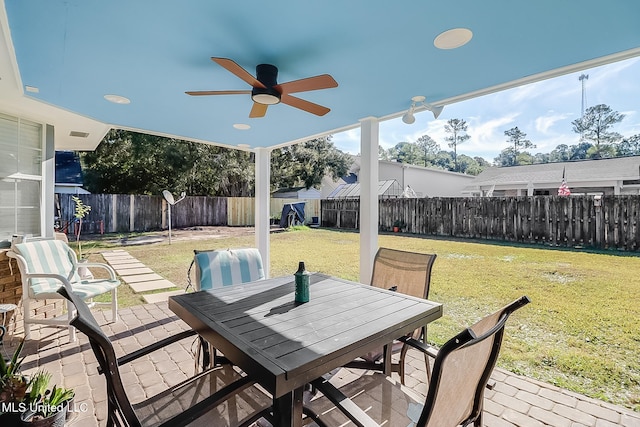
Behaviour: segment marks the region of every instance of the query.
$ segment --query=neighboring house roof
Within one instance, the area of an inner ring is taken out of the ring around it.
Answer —
[[[474,176],[462,173],[450,171],[434,167],[430,167],[411,164],[388,160],[379,160],[379,164],[384,164],[395,167],[400,168],[409,168],[418,170],[422,170],[435,173],[444,175],[459,176],[470,179]],[[355,173],[356,175],[360,173],[361,155],[353,155],[354,163],[351,168],[351,174]]]
[[[415,192],[418,197],[453,197],[460,196],[463,189],[473,181],[475,177],[471,175],[434,168],[402,163],[393,161],[379,160],[378,180],[395,180],[399,183],[400,187],[410,186]],[[359,156],[353,156],[354,161],[352,166],[350,172],[356,175],[360,175],[360,164],[363,159]]]
[[[348,199],[360,198],[360,191],[361,187],[359,182],[354,184],[340,184],[328,197],[328,199],[343,199],[350,198]],[[393,180],[387,180],[385,181],[379,181],[378,190],[378,197],[402,197],[403,190],[397,181]]]
[[[581,183],[601,181],[636,180],[640,177],[640,156],[618,158],[551,163],[506,167],[494,167],[486,169],[476,177],[472,184],[466,187],[465,191],[477,190],[480,186],[497,185],[526,185],[531,183],[537,186],[546,184],[550,186],[558,186],[562,182],[563,172],[566,180],[570,187],[575,186]]]
[[[82,186],[83,184],[83,176],[79,157],[74,151],[55,151],[55,184],[68,184]]]

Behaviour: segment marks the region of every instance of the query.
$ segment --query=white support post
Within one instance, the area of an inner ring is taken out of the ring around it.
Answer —
[[[55,147],[54,126],[47,124],[45,127],[45,144],[43,152],[42,171],[43,178],[42,182],[41,207],[42,214],[41,217],[41,235],[44,237],[53,237],[54,229],[54,218],[55,214],[54,199],[55,167]]]
[[[360,283],[369,283],[371,279],[373,261],[378,248],[378,224],[379,220],[378,199],[378,184],[379,166],[378,159],[379,129],[378,118],[369,117],[361,120],[361,166],[359,179],[361,188],[360,201]]]
[[[264,271],[266,278],[270,278],[270,179],[270,157],[271,153],[270,149],[264,148],[255,148],[255,239],[256,245],[262,256]]]

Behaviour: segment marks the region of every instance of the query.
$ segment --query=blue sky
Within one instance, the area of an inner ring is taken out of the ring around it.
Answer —
[[[589,74],[586,83],[586,107],[607,103],[613,110],[626,115],[624,120],[613,129],[625,136],[640,134],[640,57],[618,62],[484,96],[447,106],[437,120],[427,111],[416,114],[416,122],[411,125],[404,124],[400,118],[380,123],[380,144],[387,149],[402,141],[414,142],[421,136],[427,134],[436,140],[442,149],[449,149],[446,144],[444,126],[449,119],[458,118],[467,121],[470,139],[458,147],[458,154],[465,154],[473,157],[480,156],[491,162],[508,145],[503,131],[518,126],[537,147],[528,151],[534,154],[539,152],[548,153],[560,144],[572,145],[578,143],[578,135],[573,132],[571,122],[581,115],[582,87],[578,77],[582,74]],[[360,129],[333,134],[333,141],[337,149],[354,154],[360,151]]]

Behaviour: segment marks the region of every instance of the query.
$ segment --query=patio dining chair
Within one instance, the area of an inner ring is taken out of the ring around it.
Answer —
[[[99,268],[105,270],[108,277],[104,279],[82,279],[78,273],[78,265],[76,253],[62,240],[35,240],[13,245],[7,255],[17,260],[22,280],[22,304],[24,312],[23,317],[25,337],[29,338],[32,324],[43,324],[61,327],[69,326],[69,338],[71,342],[75,341],[75,330],[70,324],[73,314],[73,304],[67,303],[67,314],[53,319],[33,316],[31,302],[36,300],[61,299],[57,291],[61,285],[83,299],[92,300],[95,296],[111,292],[111,301],[107,303],[92,302],[92,304],[110,305],[113,323],[117,320],[117,288],[120,284],[115,272],[108,264],[83,262],[82,267]]]
[[[313,413],[317,424],[321,426],[346,425],[350,420],[357,426],[380,426],[451,427],[472,425],[482,427],[482,418],[484,391],[499,355],[506,322],[512,313],[530,302],[527,297],[523,296],[456,335],[442,346],[436,356],[426,398],[423,402],[409,390],[383,374],[377,373],[366,375],[339,388],[324,378],[311,382],[323,395],[308,403],[306,409],[308,413]],[[429,349],[425,344],[406,336],[405,343],[423,352]],[[336,381],[336,374],[331,381]]]
[[[140,402],[132,404],[128,396],[119,367],[134,361],[186,338],[193,337],[197,333],[192,330],[184,331],[163,339],[117,359],[111,340],[104,334],[86,303],[75,294],[67,292],[66,288],[60,288],[58,293],[76,307],[76,315],[70,323],[86,335],[99,365],[99,370],[106,380],[108,415],[107,426],[139,427],[146,426],[161,427],[194,425],[221,426],[247,426],[252,424],[263,416],[269,416],[272,398],[255,385],[254,381],[249,377],[240,373],[230,366],[219,366],[200,373]]]
[[[256,281],[265,279],[262,257],[258,249],[254,248],[242,248],[238,249],[214,250],[194,250],[194,258],[188,270],[187,276],[188,282],[187,291],[192,287],[196,291],[206,290]],[[196,371],[200,365],[204,369],[228,361],[218,355],[216,349],[203,338],[199,337],[200,343],[195,357]],[[195,266],[195,281],[191,282],[191,271]]]
[[[387,248],[380,248],[375,256],[371,281],[371,285],[379,288],[390,289],[415,297],[427,299],[429,294],[432,268],[437,256],[436,254],[417,253]],[[358,360],[348,363],[346,367],[365,369],[384,369],[382,348],[363,355]],[[406,344],[400,341],[396,341],[391,346],[392,353],[400,353],[398,363],[392,363],[390,371],[399,373],[401,383],[404,384],[406,355],[409,348]],[[416,330],[411,336],[415,339],[426,342],[427,330],[426,325]],[[427,378],[429,380],[430,373],[428,357],[425,353],[425,359]]]

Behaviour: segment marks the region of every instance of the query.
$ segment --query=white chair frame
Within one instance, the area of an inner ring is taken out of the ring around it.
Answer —
[[[45,297],[32,297],[30,291],[31,279],[36,278],[49,278],[57,280],[69,292],[73,292],[73,285],[67,277],[57,274],[43,272],[29,271],[28,264],[24,257],[12,249],[7,254],[7,256],[16,260],[21,273],[22,291],[23,320],[25,339],[27,339],[31,336],[31,324],[41,324],[59,327],[68,327],[69,331],[69,342],[75,342],[76,338],[76,329],[69,323],[73,320],[75,313],[75,307],[72,303],[61,296],[56,296],[48,293]],[[31,307],[30,301],[33,300],[59,299],[67,302],[67,313],[53,318],[46,319],[33,317]],[[117,286],[111,290],[111,302],[106,303],[102,303],[91,301],[89,306],[100,305],[110,305],[112,313],[112,322],[116,322],[118,318],[117,307]],[[93,267],[105,269],[108,272],[110,281],[117,281],[116,273],[111,266],[101,263],[82,263],[82,267]],[[73,264],[73,270],[69,276],[72,277],[73,272],[77,272],[78,266],[77,257],[74,251],[69,246],[67,255]]]

